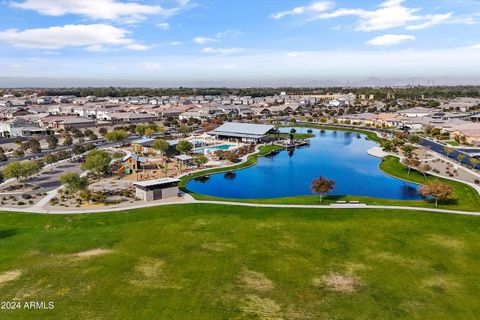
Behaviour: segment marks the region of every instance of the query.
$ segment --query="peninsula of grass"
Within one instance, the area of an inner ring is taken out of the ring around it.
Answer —
[[[274,152],[284,149],[284,147],[272,144],[274,145],[260,146],[258,152],[254,154],[249,155],[246,161],[236,165],[225,167],[211,169],[195,172],[191,174],[181,177],[179,187],[184,191],[189,192],[186,188],[186,184],[191,180],[199,177],[212,174],[225,172],[243,169],[254,165],[257,163],[257,159],[260,157],[266,156]]]
[[[460,146],[459,142],[455,141],[456,140],[453,140],[445,142],[449,145],[457,147]]]
[[[30,301],[52,301],[56,307],[51,310],[1,310],[1,319],[206,319],[475,319],[480,313],[480,246],[480,217],[372,209],[346,210],[236,207],[221,205],[192,204],[146,208],[124,212],[61,216],[0,213],[0,271],[1,301]]]
[[[305,124],[301,123],[303,124],[287,125],[281,127],[309,128],[323,130],[342,131],[353,132],[363,134],[370,140],[380,143],[384,140],[378,136],[374,131],[365,130],[352,127],[344,127],[332,125],[320,124]]]

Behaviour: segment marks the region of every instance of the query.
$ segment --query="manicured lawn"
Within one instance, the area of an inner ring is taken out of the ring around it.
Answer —
[[[17,298],[23,301],[54,301],[54,310],[12,311],[0,310],[1,319],[299,319],[476,319],[480,313],[480,217],[377,210],[335,210],[254,208],[198,204],[150,208],[126,212],[69,216],[35,215],[4,213],[0,214],[0,261],[1,301]]]
[[[460,145],[457,141],[453,140],[451,141],[447,141],[446,143],[452,146],[458,146]]]
[[[370,140],[380,143],[382,140],[381,138],[377,136],[374,132],[360,129],[352,128],[339,127],[330,125],[314,124],[300,124],[302,125],[298,125],[286,126],[289,127],[296,127],[311,128],[328,130],[339,131],[349,131],[363,134],[367,136]]]
[[[462,183],[450,180],[427,175],[427,179],[417,171],[411,170],[410,175],[407,168],[399,162],[398,157],[388,156],[380,163],[380,168],[387,173],[393,176],[416,183],[422,184],[429,180],[438,179],[451,185],[454,189],[456,199],[451,201],[439,202],[438,208],[453,210],[468,211],[480,211],[480,195],[471,187]],[[238,202],[268,204],[320,205],[328,205],[336,202],[340,200],[345,201],[358,201],[365,204],[372,205],[404,206],[417,207],[427,207],[434,208],[434,200],[397,200],[356,196],[325,196],[320,204],[318,196],[298,196],[281,198],[261,199],[236,199],[222,198],[194,193],[191,194],[198,200]],[[185,186],[189,179],[185,178],[182,182],[182,187],[186,190]],[[251,166],[256,162],[251,162]],[[203,175],[201,173],[196,176]]]
[[[471,187],[465,184],[458,182],[433,176],[427,175],[427,179],[420,173],[412,169],[409,175],[408,169],[400,163],[398,157],[388,156],[384,160],[380,165],[381,169],[390,174],[405,180],[407,180],[422,184],[430,180],[440,180],[452,186],[454,190],[457,200],[442,203],[439,203],[439,208],[443,208],[455,210],[480,211],[480,195]]]
[[[258,158],[269,154],[276,151],[283,149],[283,147],[276,145],[269,145],[265,146],[261,146],[258,153],[248,156],[247,161],[243,163],[236,165],[231,166],[227,168],[216,168],[202,171],[191,174],[187,176],[182,177],[179,186],[181,189],[186,190],[186,184],[191,180],[204,175],[217,173],[241,169],[249,167],[256,164]]]
[[[293,133],[293,138],[299,140],[307,139],[315,137],[315,135],[311,133]],[[281,134],[276,134],[274,135],[275,137],[288,138],[290,137],[290,133],[279,133]]]

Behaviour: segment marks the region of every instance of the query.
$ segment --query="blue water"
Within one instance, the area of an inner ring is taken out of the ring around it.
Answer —
[[[194,192],[207,195],[228,198],[250,199],[283,197],[313,194],[310,188],[311,181],[318,176],[323,176],[336,181],[336,188],[329,194],[336,195],[349,195],[406,200],[421,199],[417,185],[399,180],[384,173],[379,167],[381,160],[367,154],[367,150],[378,145],[374,142],[367,140],[365,136],[350,132],[321,131],[314,129],[315,138],[312,138],[310,146],[298,148],[292,151],[283,150],[274,155],[261,158],[255,166],[246,169],[228,173],[215,174],[208,177],[193,180],[187,185],[188,189]],[[306,133],[308,129],[302,128],[297,128],[297,133]],[[288,132],[290,129],[282,129]]]

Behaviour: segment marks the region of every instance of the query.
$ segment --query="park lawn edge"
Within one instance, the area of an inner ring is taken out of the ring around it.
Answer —
[[[340,200],[345,201],[357,201],[369,205],[424,207],[430,208],[435,205],[433,200],[400,200],[359,196],[339,195],[325,196],[320,204],[318,196],[311,195],[275,198],[253,199],[245,199],[225,198],[210,196],[192,192],[186,187],[187,183],[191,180],[206,175],[245,169],[256,164],[259,157],[265,156],[284,148],[276,145],[260,147],[258,153],[249,156],[246,162],[231,167],[211,169],[197,172],[181,178],[180,186],[181,190],[193,196],[196,200],[226,202],[241,203],[266,204],[309,205],[326,205],[333,204]],[[407,168],[400,163],[400,159],[395,156],[386,156],[380,164],[380,169],[387,174],[399,179],[409,182],[421,185],[430,180],[439,180],[452,186],[454,189],[457,200],[439,202],[438,209],[447,209],[477,212],[480,207],[480,196],[476,190],[467,184],[444,178],[428,175],[426,179],[423,175],[412,169],[409,175]],[[290,125],[281,127],[300,127],[321,129],[328,130],[349,131],[364,134],[371,140],[381,144],[382,140],[375,132],[366,130],[345,128],[341,127],[317,125],[303,125]]]

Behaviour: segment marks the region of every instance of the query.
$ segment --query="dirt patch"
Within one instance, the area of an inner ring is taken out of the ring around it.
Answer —
[[[229,249],[237,247],[233,244],[221,242],[209,242],[207,243],[203,243],[201,246],[202,248],[207,250],[219,252]]]
[[[446,291],[452,289],[458,288],[460,286],[459,283],[454,280],[450,277],[446,276],[436,276],[425,279],[423,282],[424,287],[433,289],[439,291]]]
[[[157,276],[161,274],[166,263],[162,260],[154,258],[144,258],[136,267],[136,271],[140,273],[145,277],[149,278]]]
[[[410,268],[424,268],[428,267],[428,263],[424,260],[420,259],[415,259],[402,256],[403,255],[396,254],[389,252],[379,252],[373,253],[369,252],[369,255],[376,259],[390,262],[404,266]]]
[[[195,220],[193,225],[195,226],[199,226],[202,227],[208,225],[208,222],[207,222],[203,219],[200,218],[200,219]]]
[[[313,278],[313,285],[319,287],[325,287],[332,291],[344,293],[351,293],[357,291],[361,286],[361,282],[359,278],[351,275],[342,274],[334,273],[329,274],[325,275],[320,278]]]
[[[298,247],[298,245],[294,237],[288,234],[284,234],[283,239],[279,241],[279,245],[283,247],[290,248],[294,248]]]
[[[440,246],[450,249],[460,250],[464,248],[465,243],[461,240],[452,237],[437,235],[433,235],[429,237],[429,240],[433,243]]]
[[[8,282],[13,281],[17,279],[21,276],[22,272],[19,270],[11,270],[13,271],[8,271],[1,273],[0,274],[0,285],[2,285]]]
[[[281,312],[281,306],[279,305],[273,300],[266,298],[262,298],[256,295],[251,294],[247,295],[241,307],[242,311],[245,313],[256,316],[258,319],[265,320],[279,320],[283,319]]]
[[[181,282],[185,280],[174,278],[169,275],[166,269],[167,265],[165,261],[157,258],[146,257],[141,259],[135,267],[135,273],[132,277],[131,283],[136,286],[142,288],[167,289],[181,289],[182,287]]]
[[[98,249],[93,249],[77,253],[70,255],[75,258],[86,259],[97,256],[99,256],[107,254],[114,252],[114,251],[110,249],[106,249],[96,248]]]
[[[303,320],[318,319],[318,317],[315,317],[313,314],[309,313],[305,310],[300,310],[292,306],[289,306],[285,312],[285,318],[289,320]]]
[[[249,290],[260,292],[266,292],[271,291],[274,287],[274,283],[269,279],[262,273],[254,271],[246,270],[239,275],[239,279],[243,285],[245,287]]]

